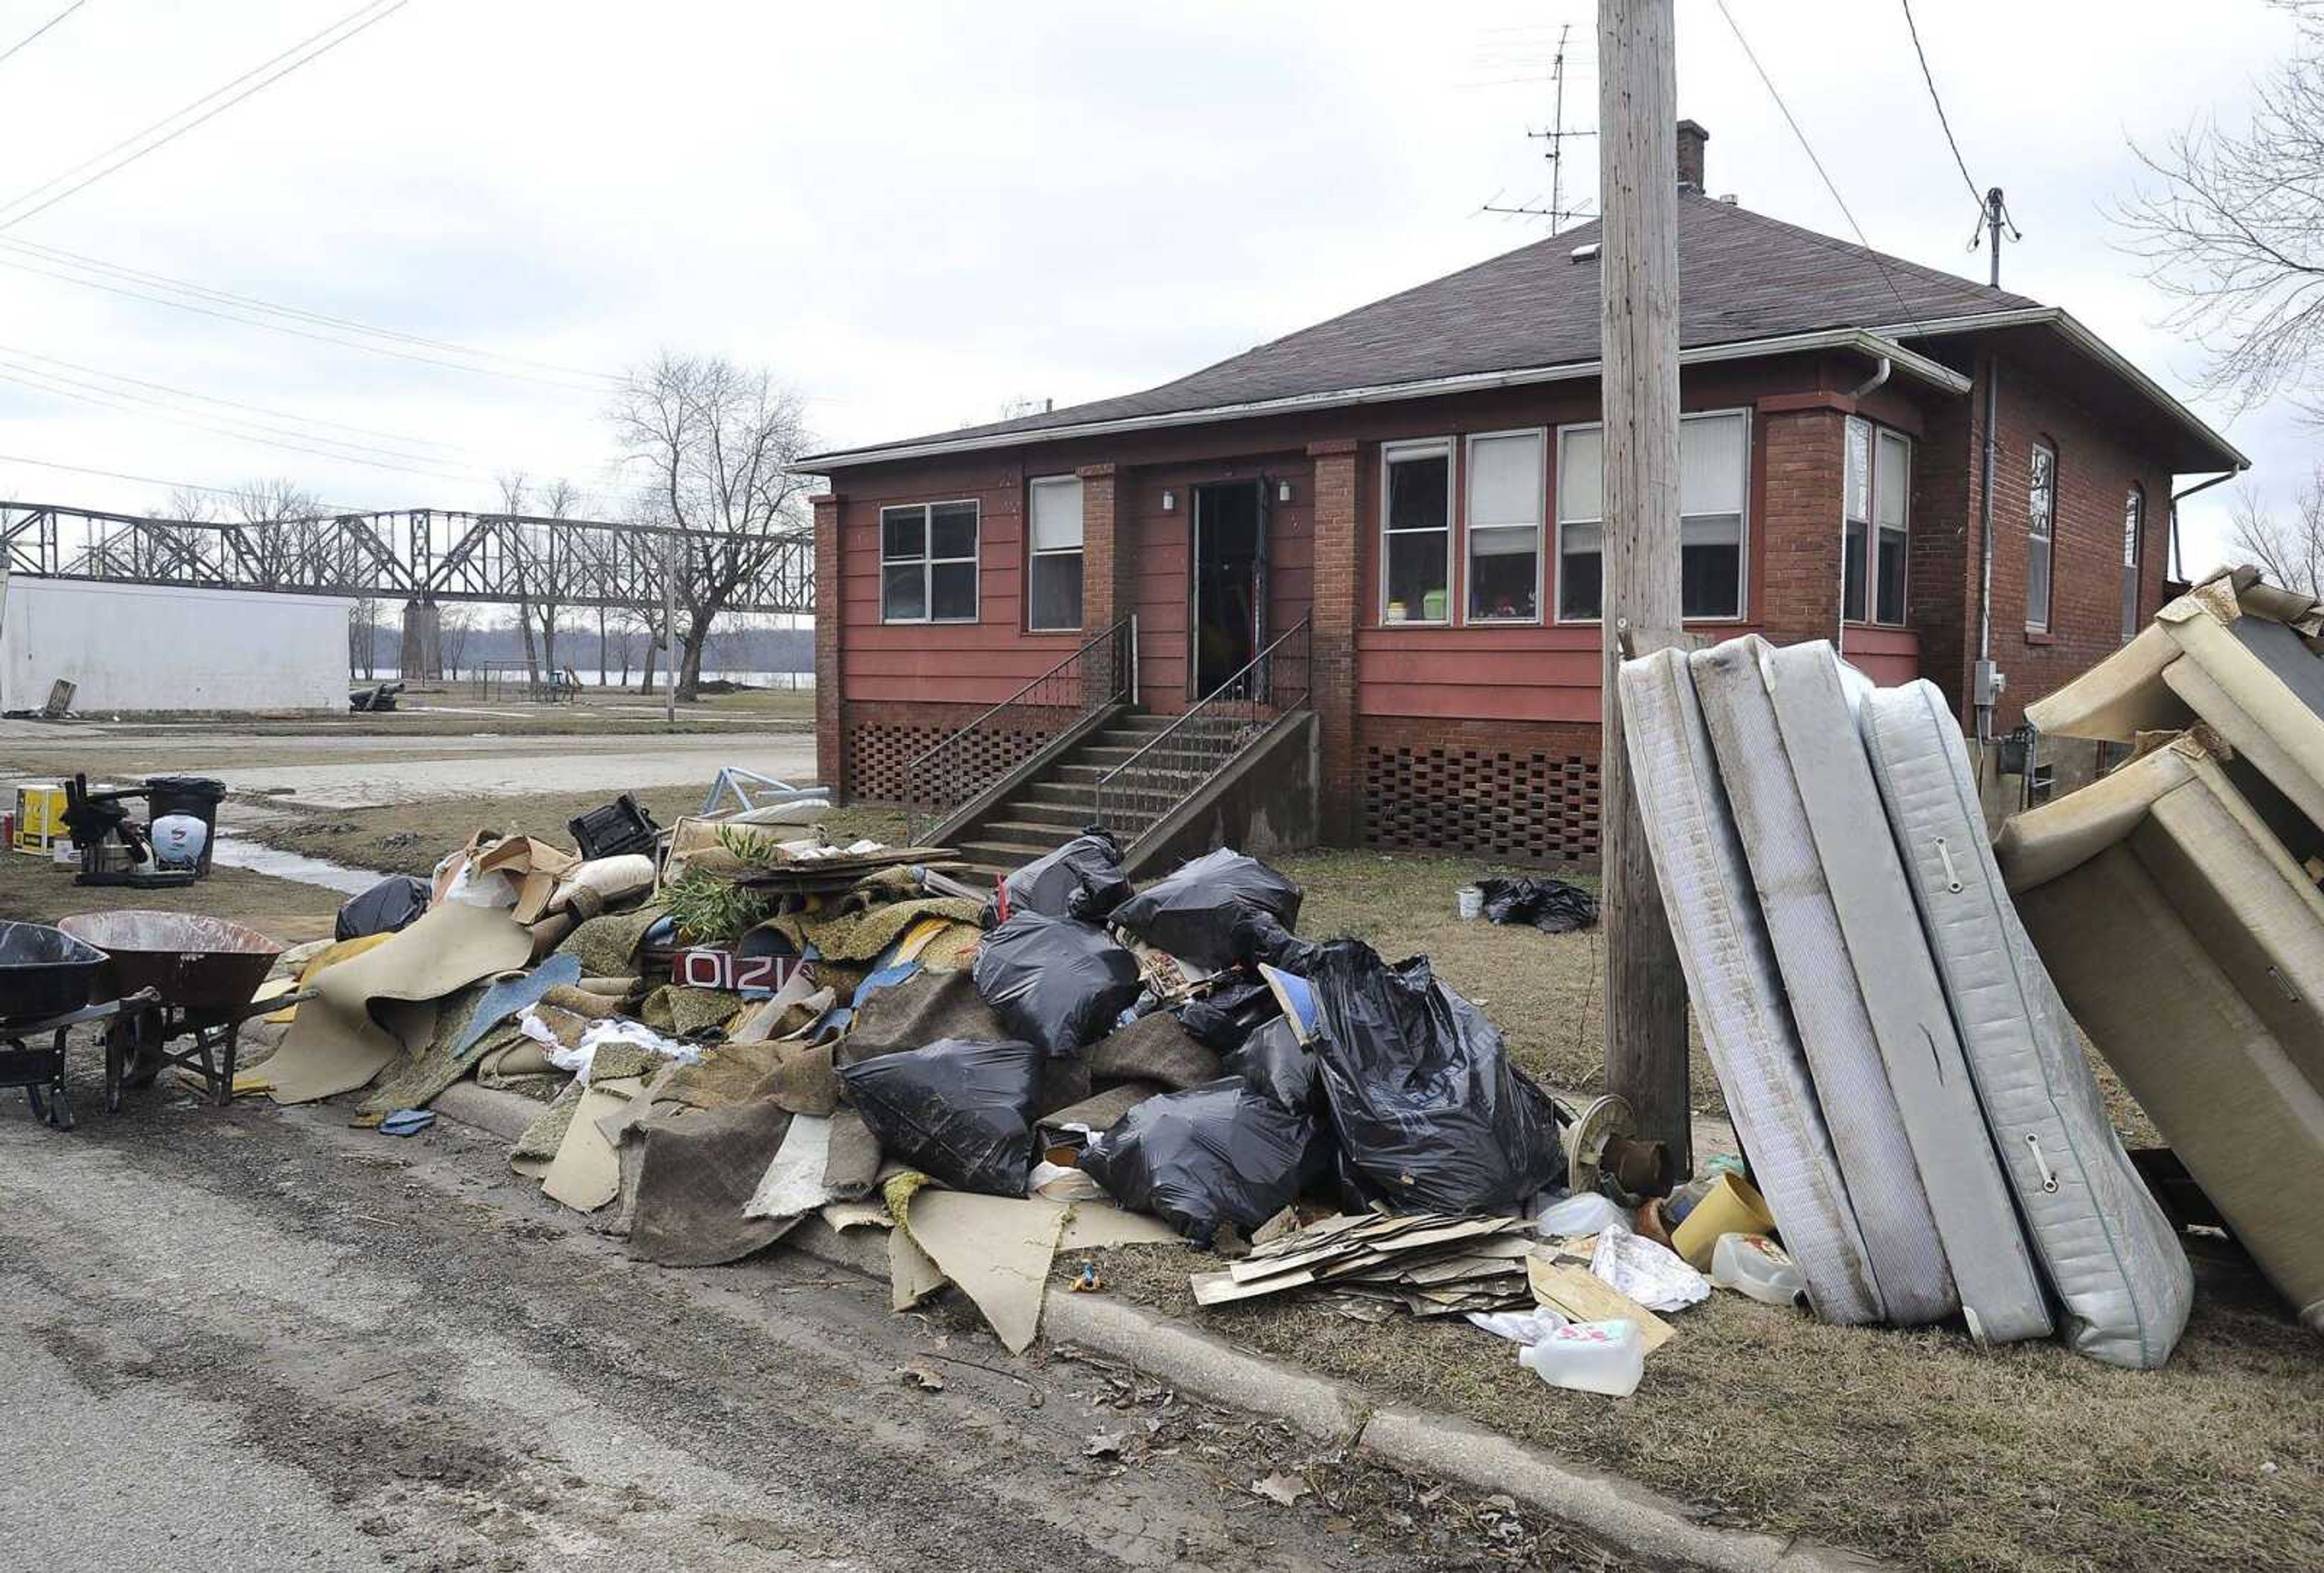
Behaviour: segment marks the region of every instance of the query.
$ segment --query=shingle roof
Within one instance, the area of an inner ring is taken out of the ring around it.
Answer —
[[[1138,393],[881,447],[1041,430],[1129,417],[1168,414],[1261,401],[1595,360],[1600,356],[1600,267],[1572,254],[1599,238],[1592,222],[1285,336],[1181,378]],[[1937,320],[2038,305],[2028,299],[1804,229],[1728,203],[1682,193],[1677,216],[1682,347],[1690,348],[1821,329]]]

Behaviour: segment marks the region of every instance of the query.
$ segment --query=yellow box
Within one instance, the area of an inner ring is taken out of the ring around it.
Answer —
[[[53,842],[67,837],[64,817],[68,801],[63,785],[51,782],[26,782],[17,787],[14,850],[41,856],[49,856]]]

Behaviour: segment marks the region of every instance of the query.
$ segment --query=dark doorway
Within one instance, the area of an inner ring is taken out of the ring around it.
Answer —
[[[1193,665],[1194,698],[1208,697],[1252,662],[1263,642],[1265,624],[1267,512],[1263,482],[1249,481],[1200,486],[1193,487]]]

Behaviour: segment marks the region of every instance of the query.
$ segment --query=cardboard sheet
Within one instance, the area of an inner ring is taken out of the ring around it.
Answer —
[[[1528,1283],[1536,1303],[1555,1310],[1575,1321],[1629,1319],[1638,1324],[1646,1353],[1650,1355],[1674,1336],[1671,1324],[1595,1276],[1587,1265],[1536,1254],[1526,1261]]]
[[[270,1096],[278,1105],[309,1102],[364,1087],[415,1040],[398,1038],[382,1022],[395,1004],[432,1002],[485,977],[523,965],[530,957],[530,936],[503,911],[456,903],[431,911],[413,925],[364,953],[322,972],[317,982],[318,996],[300,1008],[266,1070],[276,1085]]]
[[[1021,1353],[1036,1337],[1053,1258],[1065,1224],[1066,1207],[1051,1201],[992,1197],[945,1190],[928,1185],[913,1193],[906,1221],[912,1240],[937,1268],[973,1300],[1001,1342],[1011,1354]]]
[[[1185,1245],[1184,1238],[1158,1218],[1129,1211],[1112,1203],[1082,1201],[1074,1203],[1057,1248],[1062,1251],[1101,1249],[1122,1245],[1154,1244]]]

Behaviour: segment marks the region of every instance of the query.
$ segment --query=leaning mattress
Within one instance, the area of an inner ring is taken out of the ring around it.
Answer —
[[[2047,1302],[1966,1070],[1962,1050],[1858,731],[1856,705],[1871,685],[1843,665],[1830,643],[1818,641],[1770,651],[1764,665],[1777,721],[1858,985],[1971,1333],[1979,1341],[2006,1342],[2048,1336],[2052,1326]]]
[[[1666,912],[1703,1037],[1758,1188],[1771,1208],[1820,1319],[1840,1324],[1883,1320],[1884,1308],[1871,1260],[1820,1108],[1720,781],[1685,654],[1665,650],[1622,664],[1618,680],[1627,756]]]
[[[2184,1327],[2191,1305],[2192,1275],[2176,1235],[2123,1151],[2062,1002],[2006,893],[1984,832],[1984,819],[1958,725],[1932,684],[1919,681],[1868,695],[1860,717],[1862,736],[1989,1129],[2030,1239],[2065,1310],[2067,1341],[2076,1351],[2110,1364],[2150,1370],[2164,1364]]]
[[[2138,759],[2089,787],[2010,821],[1997,851],[2024,924],[2068,1006],[2253,1257],[2310,1328],[2324,1333],[2324,1231],[2316,1226],[2313,1198],[2324,1194],[2324,902],[2202,745],[2191,734]]]
[[[1748,634],[1692,655],[1690,670],[1798,1035],[1843,1177],[1874,1267],[1887,1319],[1900,1325],[1923,1325],[1951,1317],[1961,1306],[1819,856],[1803,798],[1782,739],[1761,665],[1771,647]]]

